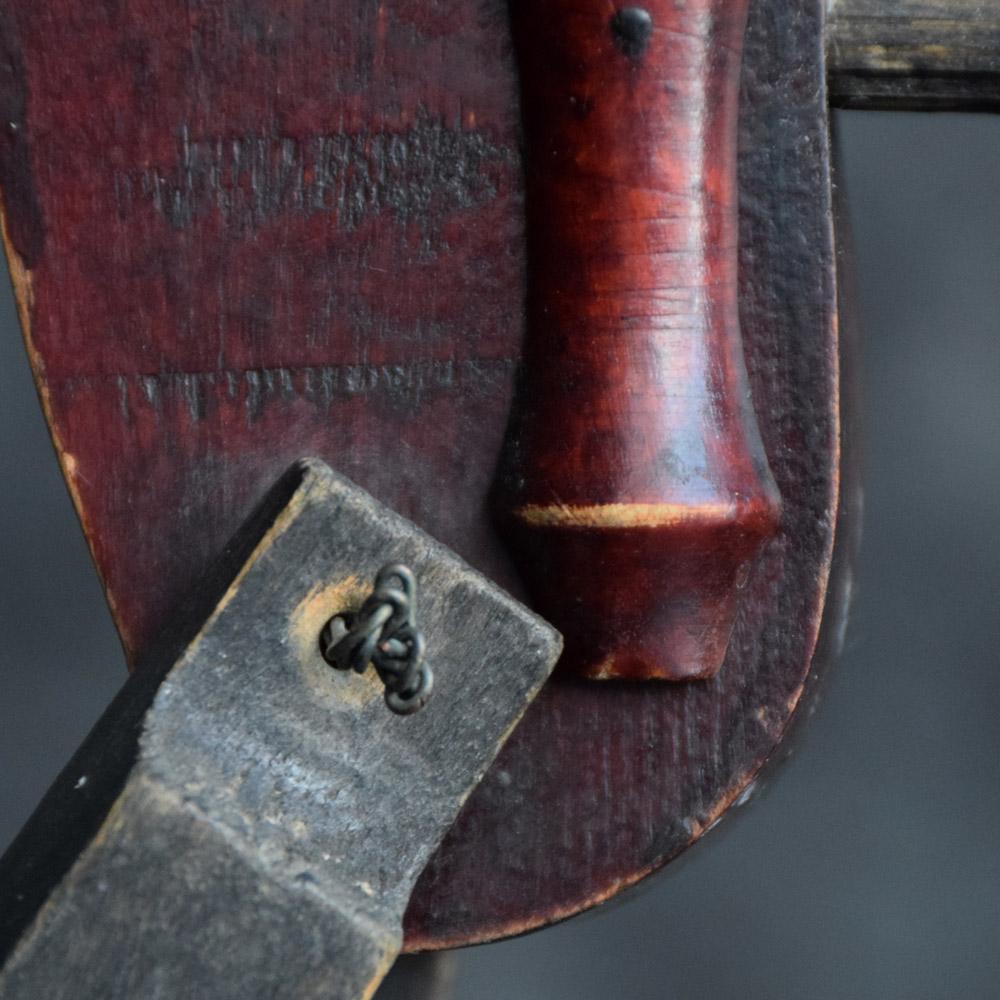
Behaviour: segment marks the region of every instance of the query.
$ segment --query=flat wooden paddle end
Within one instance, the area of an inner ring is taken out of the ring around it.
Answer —
[[[549,673],[561,648],[558,634],[447,550],[320,462],[305,462],[285,478],[280,509],[268,502],[254,522],[267,528],[209,616],[161,680],[152,666],[135,673],[0,863],[0,994],[12,998],[131,1000],[136,997],[205,995],[224,1000],[267,998],[354,1000],[370,996],[402,947],[402,916],[415,881],[460,809]],[[381,672],[334,669],[321,657],[319,635],[330,616],[362,609],[383,565],[409,566],[414,583],[407,628],[419,623],[434,676],[434,694],[420,710],[406,717],[389,710]]]

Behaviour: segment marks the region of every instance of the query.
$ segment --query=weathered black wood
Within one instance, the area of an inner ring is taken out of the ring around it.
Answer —
[[[147,712],[151,672],[138,671],[0,867],[0,900],[24,893],[22,868],[32,869],[32,834],[65,830],[79,855],[53,888],[53,878],[7,928],[8,955],[0,977],[0,996],[7,998],[115,998],[203,996],[215,999],[368,997],[397,955],[402,939],[401,918],[413,884],[466,798],[553,665],[561,645],[555,632],[440,545],[317,462],[299,467],[288,503],[272,518],[268,529],[206,623],[159,686]],[[420,584],[420,615],[436,677],[435,697],[417,716],[398,717],[386,710],[377,678],[330,670],[319,655],[317,637],[326,617],[360,602],[382,563],[407,562]],[[84,846],[70,828],[94,788]],[[128,733],[105,761],[101,749],[106,732]],[[53,838],[40,836],[50,855]]]
[[[935,110],[1000,110],[1000,5],[980,0],[833,0],[828,16],[828,64],[831,103],[847,108]]]
[[[296,465],[270,490],[225,549],[213,568],[171,617],[171,626],[161,634],[142,667],[126,682],[0,860],[0,964],[49,895],[99,829],[136,762],[143,722],[163,679],[208,618],[275,519],[301,485],[305,466]]]

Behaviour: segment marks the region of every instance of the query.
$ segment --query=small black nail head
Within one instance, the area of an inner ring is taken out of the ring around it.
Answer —
[[[640,59],[647,49],[653,30],[653,20],[648,11],[640,7],[622,7],[611,17],[611,28],[616,45],[624,55],[631,59]]]

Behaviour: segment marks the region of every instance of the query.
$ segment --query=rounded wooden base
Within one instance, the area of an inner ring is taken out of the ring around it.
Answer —
[[[0,151],[5,236],[29,348],[54,439],[130,658],[135,661],[269,484],[296,458],[314,453],[523,596],[487,513],[487,500],[507,422],[523,331],[525,260],[517,92],[505,7],[495,0],[457,0],[432,9],[420,0],[270,5],[251,0],[137,2],[116,6],[12,0],[0,14],[0,34],[10,72],[0,86],[10,127]],[[683,684],[554,680],[531,710],[423,876],[406,919],[409,949],[443,948],[515,934],[573,914],[614,894],[680,853],[740,798],[781,741],[810,673],[827,589],[838,509],[838,353],[821,17],[819,0],[755,0],[751,7],[741,108],[741,318],[751,385],[767,456],[783,500],[782,526],[745,584],[726,662],[715,679]],[[489,670],[488,649],[468,669]]]

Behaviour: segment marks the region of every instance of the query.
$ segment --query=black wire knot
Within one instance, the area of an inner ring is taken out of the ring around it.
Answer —
[[[361,675],[371,663],[385,687],[385,702],[389,709],[398,715],[409,715],[423,707],[430,698],[433,687],[433,671],[424,661],[425,645],[423,634],[416,626],[416,584],[412,572],[403,564],[390,564],[379,570],[372,593],[357,612],[339,612],[328,621],[320,634],[320,651],[327,663],[339,670],[353,669]]]

